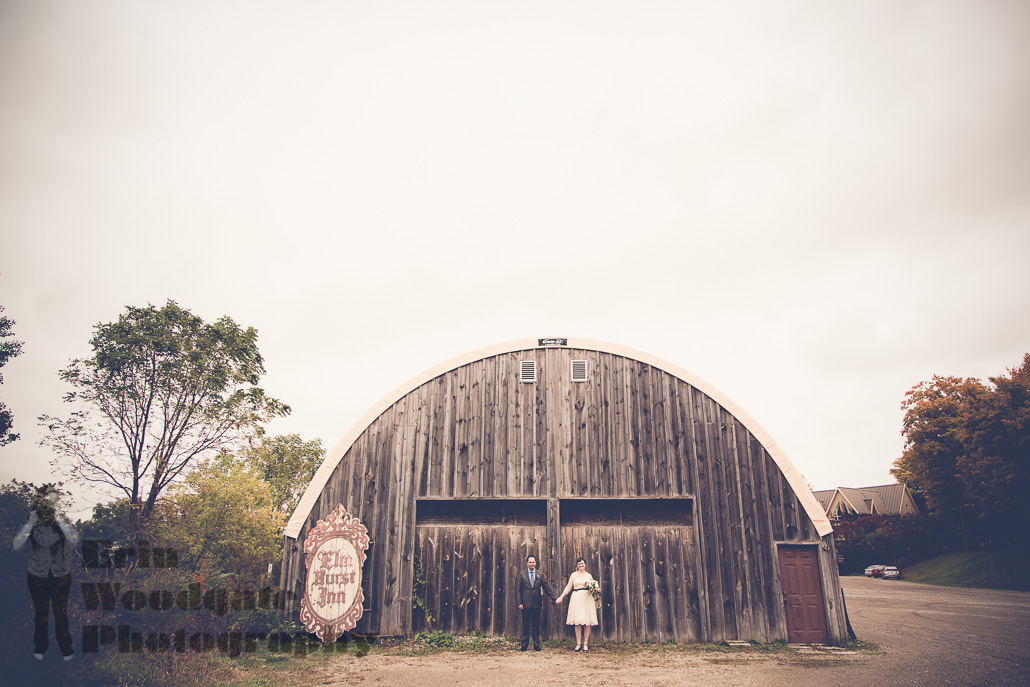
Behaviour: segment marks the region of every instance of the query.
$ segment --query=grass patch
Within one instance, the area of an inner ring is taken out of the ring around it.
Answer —
[[[904,579],[913,582],[942,586],[963,587],[1025,591],[1030,591],[1030,577],[1025,573],[1030,563],[1030,552],[995,551],[991,552],[971,551],[945,554],[913,565],[904,570]]]

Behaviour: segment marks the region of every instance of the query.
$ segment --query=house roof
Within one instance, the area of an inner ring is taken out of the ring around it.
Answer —
[[[902,484],[892,484],[879,486],[861,488],[865,492],[875,492],[883,504],[885,513],[900,513],[903,499],[906,489],[906,485]]]
[[[893,484],[858,488],[839,487],[831,490],[821,490],[812,493],[823,508],[828,511],[833,500],[835,494],[839,493],[848,507],[854,512],[862,515],[879,514],[897,515],[901,513],[904,498],[907,488],[905,484]]]
[[[813,494],[824,510],[828,510],[834,494],[836,493],[836,489],[827,490],[813,491]]]

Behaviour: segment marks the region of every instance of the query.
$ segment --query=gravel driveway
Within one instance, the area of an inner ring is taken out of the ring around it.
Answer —
[[[826,652],[687,652],[661,647],[628,653],[597,646],[587,655],[554,649],[535,652],[460,653],[446,652],[429,656],[393,656],[372,652],[361,659],[346,655],[313,669],[310,684],[510,686],[531,683],[535,686],[604,685],[631,685],[642,687],[693,685],[796,687],[800,685],[978,685],[1005,686],[1030,685],[1030,593],[936,587],[905,582],[845,577],[842,582],[852,623],[859,639],[879,645],[879,651],[854,653]]]

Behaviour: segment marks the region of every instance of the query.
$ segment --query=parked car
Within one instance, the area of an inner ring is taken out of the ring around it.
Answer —
[[[892,566],[884,566],[881,572],[882,579],[899,579],[902,577],[902,573],[898,567]]]
[[[870,577],[877,577],[881,576],[883,571],[886,566],[881,564],[876,565],[872,565],[866,568],[864,572],[865,576]]]

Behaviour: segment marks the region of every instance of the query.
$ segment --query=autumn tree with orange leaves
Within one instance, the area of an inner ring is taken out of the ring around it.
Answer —
[[[970,378],[936,376],[913,387],[902,404],[905,413],[902,432],[905,438],[904,454],[893,464],[892,475],[924,496],[930,512],[958,525],[967,537],[966,545],[1027,545],[1030,540],[1026,527],[1023,503],[1030,495],[1030,354],[1026,354],[1020,367],[1009,370],[1008,375],[990,378],[989,384]]]

